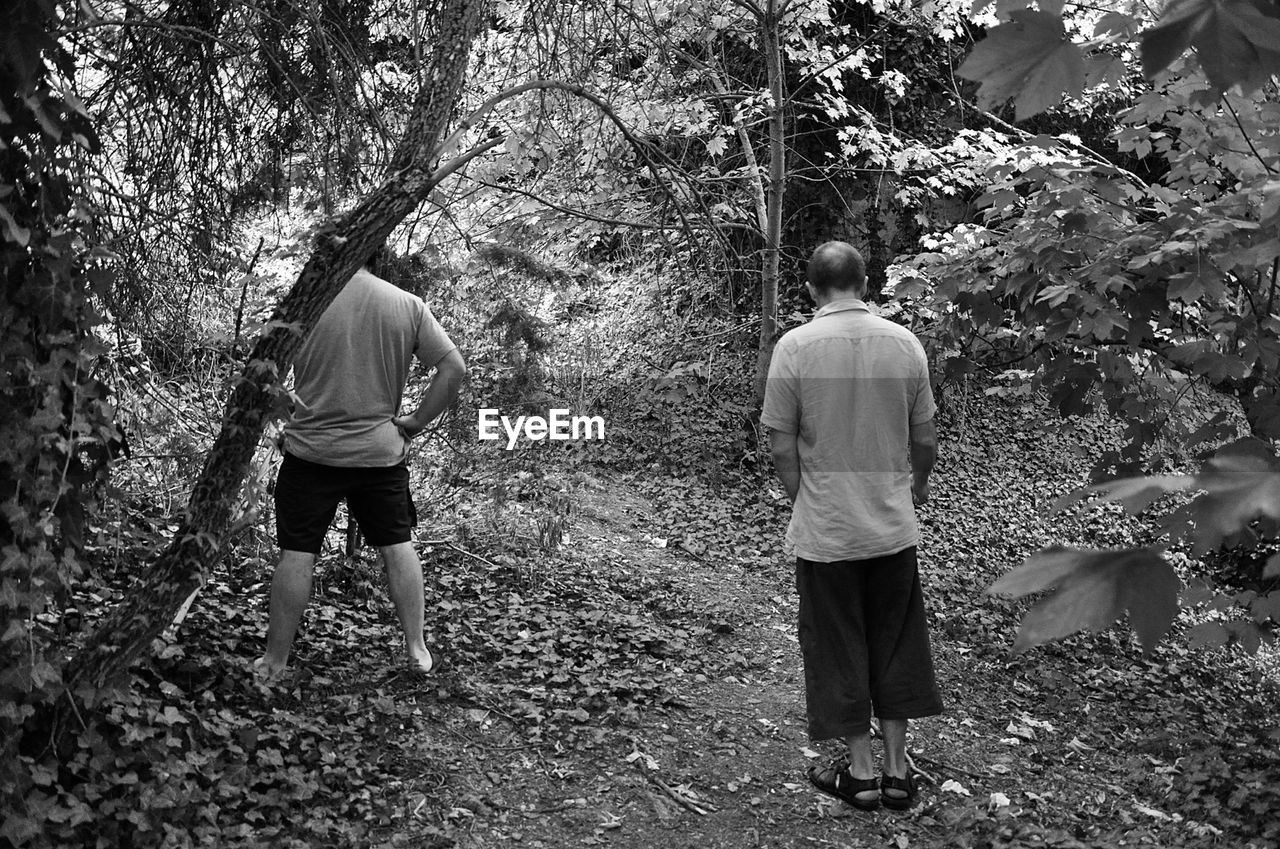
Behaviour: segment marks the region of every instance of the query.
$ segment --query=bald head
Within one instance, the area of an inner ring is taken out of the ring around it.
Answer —
[[[824,294],[845,293],[861,297],[866,294],[866,272],[863,256],[851,245],[842,241],[827,241],[814,251],[807,265],[807,278],[817,292]]]

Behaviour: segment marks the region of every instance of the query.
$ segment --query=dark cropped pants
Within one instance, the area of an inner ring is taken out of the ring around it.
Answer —
[[[797,558],[796,572],[799,597],[799,637],[804,663],[809,734],[814,741],[868,733],[872,714],[881,719],[908,719],[941,714],[942,705],[935,680],[915,547],[874,559],[825,563]]]

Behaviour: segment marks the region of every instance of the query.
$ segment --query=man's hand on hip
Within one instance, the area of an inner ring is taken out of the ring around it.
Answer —
[[[912,481],[912,491],[913,503],[917,505],[922,505],[928,502],[930,491],[929,484],[927,479]]]
[[[420,433],[423,429],[412,415],[406,415],[393,418],[392,422],[403,437],[408,441]]]

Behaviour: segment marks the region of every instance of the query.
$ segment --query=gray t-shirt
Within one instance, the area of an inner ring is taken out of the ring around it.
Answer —
[[[362,269],[355,274],[324,312],[299,351],[294,363],[296,404],[292,418],[285,430],[285,449],[300,458],[325,465],[344,467],[390,467],[403,461],[408,446],[391,421],[398,414],[413,355],[428,367],[433,366],[456,347],[421,299]]]
[[[909,445],[910,426],[926,423],[936,414],[924,350],[911,331],[873,314],[860,299],[841,299],[821,308],[810,322],[783,335],[774,352],[767,382],[761,422],[774,430],[796,434],[802,479],[786,537],[800,558],[821,562],[866,559],[888,555],[918,544],[919,536],[912,499]]]

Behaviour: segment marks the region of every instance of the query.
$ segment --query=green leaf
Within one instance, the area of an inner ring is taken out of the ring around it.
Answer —
[[[1258,518],[1280,523],[1280,475],[1276,459],[1260,440],[1246,439],[1225,447],[1216,454],[1195,477],[1194,487],[1205,491],[1183,509],[1192,522],[1193,554],[1201,554],[1216,548],[1248,528]]]
[[[1254,396],[1246,405],[1245,412],[1254,434],[1263,438],[1280,439],[1280,392],[1267,393],[1263,392]]]
[[[1265,579],[1280,577],[1280,553],[1272,555],[1268,560],[1263,570],[1262,576]]]
[[[14,91],[24,94],[34,88],[45,72],[42,54],[55,55],[60,52],[56,41],[44,30],[43,21],[24,21],[17,25],[11,20],[6,22],[6,32],[0,36],[0,66],[14,74]],[[11,9],[5,17],[14,14]]]
[[[1272,180],[1265,183],[1261,188],[1263,200],[1259,213],[1259,221],[1266,222],[1273,218],[1280,218],[1280,180]]]
[[[31,233],[30,229],[19,225],[6,208],[0,205],[0,221],[4,222],[6,233],[6,238],[10,241],[14,242],[23,247],[26,247],[30,241]]]
[[[1205,16],[1211,13],[1212,0],[1176,0],[1167,7],[1158,24],[1143,33],[1140,40],[1144,75],[1150,78],[1168,66],[1190,46],[1192,39],[1202,26]]]
[[[0,838],[3,838],[13,846],[21,846],[33,837],[39,834],[41,830],[38,822],[23,814],[13,811],[6,815],[3,823],[0,827]]]
[[[987,589],[986,594],[1018,597],[1050,588],[1071,573],[1076,568],[1080,550],[1059,546],[1055,546],[1040,551],[1021,566],[1005,574]]]
[[[1024,9],[1011,13],[1011,22],[994,27],[984,40],[978,43],[957,73],[964,78],[981,82],[978,94],[979,106],[988,110],[1014,98],[1016,119],[1021,120],[1058,104],[1064,95],[1077,96],[1082,91],[1085,77],[1084,57],[1080,47],[1069,40],[1061,16],[1043,11]]]
[[[1167,297],[1171,300],[1177,299],[1186,304],[1192,304],[1204,294],[1204,288],[1199,275],[1193,271],[1173,275],[1169,280],[1167,292]]]
[[[1211,649],[1223,647],[1229,642],[1230,635],[1224,626],[1218,622],[1202,622],[1192,627],[1188,633],[1188,644],[1191,649],[1207,648]]]
[[[1274,592],[1258,597],[1249,606],[1249,611],[1255,622],[1264,623],[1269,620],[1274,623],[1280,624],[1280,592]]]
[[[1280,22],[1275,13],[1275,6],[1243,0],[1175,0],[1155,26],[1143,33],[1141,43],[1144,73],[1150,78],[1168,66],[1190,47],[1194,48],[1207,78],[1217,91],[1224,91],[1240,83],[1247,91],[1256,88],[1280,69]]]
[[[1180,582],[1170,566],[1155,550],[1148,548],[1116,552],[1069,549],[1056,547],[1035,554],[1022,565],[1004,576],[986,591],[990,594],[1021,596],[1056,585],[1056,590],[1033,607],[1024,618],[1014,645],[1015,653],[1085,630],[1100,630],[1109,626],[1127,610],[1132,628],[1148,653],[1168,630],[1176,613]]]
[[[1183,447],[1189,449],[1210,441],[1219,442],[1237,434],[1237,425],[1231,421],[1228,414],[1224,411],[1220,411],[1204,422],[1183,440]]]
[[[1105,53],[1101,53],[1090,57],[1086,60],[1085,71],[1085,83],[1089,86],[1098,86],[1102,85],[1114,87],[1121,85],[1127,72],[1124,62],[1120,57]]]
[[[1159,555],[1151,551],[1151,558],[1143,562],[1130,564],[1126,573],[1121,577],[1123,602],[1129,614],[1129,623],[1148,654],[1168,631],[1178,611],[1178,595],[1181,589],[1181,582],[1170,565]]]
[[[1133,16],[1113,11],[1105,14],[1100,18],[1095,26],[1093,35],[1097,37],[1106,34],[1114,34],[1129,39],[1137,30],[1138,24]]]

